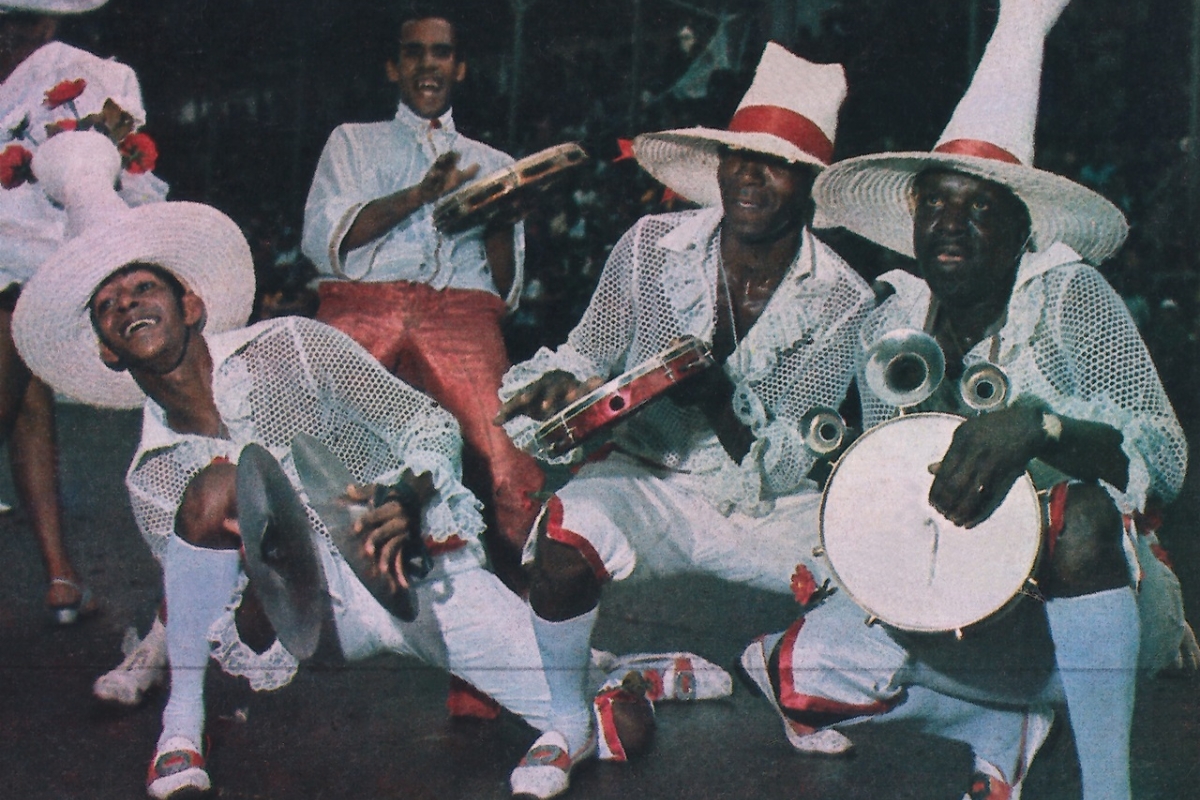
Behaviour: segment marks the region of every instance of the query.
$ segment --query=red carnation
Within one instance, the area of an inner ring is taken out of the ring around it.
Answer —
[[[29,150],[19,144],[10,144],[0,155],[0,185],[5,189],[13,189],[27,182],[35,182],[31,167],[33,155]]]
[[[156,144],[150,136],[144,133],[132,133],[124,138],[121,142],[119,148],[122,158],[123,167],[132,174],[139,174],[149,172],[154,169],[158,155]]]
[[[74,119],[65,118],[49,124],[45,125],[45,131],[48,138],[66,131],[74,131],[78,129],[79,122]]]
[[[804,564],[798,564],[791,580],[791,589],[796,600],[800,605],[805,606],[812,600],[818,589],[815,579],[810,570]]]
[[[74,112],[73,101],[83,93],[87,84],[85,79],[80,78],[75,80],[64,80],[45,93],[44,105],[52,109],[71,103],[70,108]]]

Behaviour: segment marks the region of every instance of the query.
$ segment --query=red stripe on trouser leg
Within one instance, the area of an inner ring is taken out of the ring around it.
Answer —
[[[1065,523],[1065,513],[1069,484],[1064,481],[1053,486],[1050,490],[1048,504],[1048,522],[1046,537],[1047,556],[1052,559],[1058,538],[1062,533]]]
[[[563,519],[564,513],[560,498],[554,494],[547,503],[546,516],[546,536],[553,541],[572,547],[580,553],[591,568],[598,579],[602,582],[608,581],[611,577],[604,564],[603,560],[593,546],[590,541],[578,534],[563,527]]]
[[[895,705],[895,701],[878,701],[862,704],[847,703],[800,692],[794,683],[794,671],[793,652],[805,620],[802,616],[786,630],[778,648],[778,665],[781,706],[808,719],[804,722],[789,714],[790,721],[801,732],[811,732],[819,728],[854,717],[884,713]]]
[[[601,747],[604,760],[623,762],[629,759],[620,739],[613,713],[613,698],[619,696],[630,696],[629,692],[621,688],[616,688],[601,693],[596,696],[593,702],[598,731],[602,740]]]

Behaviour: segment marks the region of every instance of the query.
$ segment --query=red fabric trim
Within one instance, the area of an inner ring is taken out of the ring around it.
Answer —
[[[808,118],[789,109],[776,106],[745,106],[736,112],[728,126],[729,132],[748,133],[765,133],[774,135],[785,140],[814,157],[823,164],[828,165],[832,158],[834,146],[823,130]]]
[[[1048,527],[1046,533],[1047,557],[1052,559],[1058,537],[1062,532],[1065,522],[1065,511],[1069,483],[1063,482],[1053,486],[1050,491],[1048,505]]]
[[[800,618],[788,628],[779,644],[779,664],[780,702],[782,706],[791,710],[841,715],[848,717],[882,713],[891,709],[896,703],[883,701],[858,705],[850,704],[798,692],[794,684],[792,654],[796,641],[804,623],[804,618]],[[816,729],[789,719],[793,726],[801,726],[810,732]]]
[[[428,537],[424,537],[424,542],[431,557],[436,557],[458,550],[467,545],[467,541],[463,539],[456,534],[452,534],[449,538],[444,541],[436,541]]]
[[[779,657],[778,670],[780,689],[780,704],[790,708],[792,702],[801,702],[797,699],[804,697],[796,689],[794,684],[793,661],[793,651],[796,640],[804,624],[805,620],[802,616],[786,630],[778,646]],[[804,729],[800,732],[807,733],[815,731],[815,729],[792,720],[788,721],[793,727],[800,726]],[[768,662],[771,654],[767,653]]]
[[[563,509],[560,498],[554,494],[547,503],[547,511],[546,534],[549,539],[574,548],[579,551],[592,569],[597,578],[602,582],[610,581],[611,577],[607,570],[601,557],[589,541],[578,534],[563,527]]]
[[[628,757],[620,740],[612,710],[612,700],[615,695],[628,695],[625,689],[617,688],[598,694],[595,699],[596,715],[599,721],[599,731],[613,757],[613,761],[627,761]]]
[[[501,706],[494,699],[468,682],[452,674],[446,702],[447,709],[451,717],[458,718],[470,718],[484,720],[493,720],[499,717]]]
[[[936,147],[933,152],[937,153],[972,156],[1006,163],[1019,165],[1022,163],[1019,158],[1010,152],[994,144],[982,140],[966,139],[955,139]]]

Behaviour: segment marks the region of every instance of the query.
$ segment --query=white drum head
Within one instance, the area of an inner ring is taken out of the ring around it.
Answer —
[[[924,632],[959,631],[1000,611],[1016,596],[1036,565],[1041,537],[1041,506],[1031,479],[1026,475],[1017,481],[1003,503],[985,522],[969,530],[954,525],[927,503],[933,479],[928,466],[941,460],[962,418],[951,415],[930,413],[899,417],[868,431],[844,453],[828,481],[821,507],[821,536],[825,554],[837,582],[866,612],[899,629]]]

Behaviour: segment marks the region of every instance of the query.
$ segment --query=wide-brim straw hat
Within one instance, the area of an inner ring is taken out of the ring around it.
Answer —
[[[65,204],[71,219],[87,218],[87,225],[40,266],[35,276],[24,285],[13,316],[13,336],[22,357],[32,371],[60,393],[80,402],[107,408],[133,408],[141,405],[145,396],[128,373],[112,371],[101,361],[97,336],[90,319],[89,301],[100,284],[111,274],[129,263],[147,263],[162,266],[202,299],[206,308],[205,331],[215,333],[242,327],[250,314],[254,292],[254,272],[250,249],[238,226],[228,216],[209,206],[190,202],[163,202],[128,208],[111,188],[117,173],[108,162],[99,170],[93,166],[109,159],[102,154],[116,150],[108,138],[93,132],[56,134],[40,147],[34,159],[34,172],[51,197]]]
[[[1097,265],[1120,249],[1129,228],[1123,213],[1105,197],[1065,177],[1032,166],[1044,39],[1068,0],[1003,0],[996,28],[969,87],[933,151],[874,154],[845,160],[832,166],[819,176],[812,191],[817,208],[814,227],[842,227],[904,255],[913,256],[913,183],[917,175],[930,169],[960,172],[1008,187],[1026,206],[1031,220],[1031,248],[1039,251],[1058,241],[1067,245],[1087,261]]]
[[[0,0],[0,14],[12,11],[17,11],[58,15],[76,14],[88,12],[101,7],[106,4],[109,0]]]
[[[838,64],[815,64],[793,54],[771,41],[764,51],[751,85],[726,130],[702,127],[679,129],[640,135],[633,142],[634,155],[641,166],[678,195],[703,206],[718,206],[721,202],[717,177],[720,150],[724,147],[772,155],[793,163],[806,163],[822,169],[832,160],[838,113],[847,91],[844,69]]]

